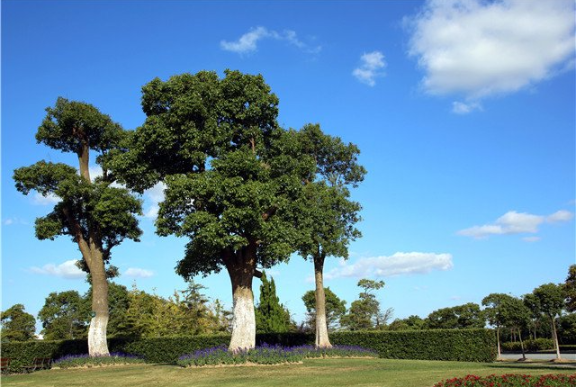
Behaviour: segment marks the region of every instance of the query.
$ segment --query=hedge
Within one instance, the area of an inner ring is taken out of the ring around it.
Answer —
[[[484,362],[494,361],[496,357],[496,341],[494,331],[485,329],[463,329],[454,330],[394,331],[337,332],[330,335],[331,342],[336,345],[353,345],[377,351],[380,357],[398,359],[441,360]],[[156,363],[175,363],[179,356],[202,349],[229,344],[230,334],[218,335],[186,336],[139,339],[117,338],[109,338],[109,351],[120,352],[142,356],[146,361]],[[18,372],[23,366],[32,362],[35,357],[50,357],[54,359],[67,355],[86,354],[88,350],[86,340],[67,340],[63,341],[39,341],[2,343],[2,357],[12,358],[11,372]],[[294,346],[306,344],[314,344],[314,335],[303,333],[278,333],[276,334],[258,334],[256,339],[257,343],[279,344],[285,346]]]

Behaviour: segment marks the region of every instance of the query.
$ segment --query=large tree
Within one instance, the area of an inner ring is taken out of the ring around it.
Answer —
[[[33,340],[35,331],[35,320],[34,316],[26,312],[23,304],[16,304],[1,313],[0,312],[1,335],[1,341],[4,342]]]
[[[47,114],[37,132],[36,140],[54,149],[75,154],[78,160],[78,169],[65,164],[41,161],[31,166],[17,169],[14,174],[17,190],[25,194],[34,190],[44,196],[53,196],[61,199],[49,214],[35,220],[36,238],[43,240],[63,235],[71,237],[81,252],[81,266],[88,271],[93,291],[92,314],[88,336],[89,352],[91,356],[109,356],[106,338],[109,317],[106,266],[111,258],[111,250],[127,238],[137,241],[141,234],[135,214],[141,214],[141,203],[125,189],[113,186],[114,179],[105,166],[101,177],[92,180],[90,172],[90,152],[97,154],[96,164],[104,165],[111,152],[118,147],[125,133],[120,126],[92,105],[58,98],[54,107],[46,108]]]
[[[297,132],[282,130],[277,124],[278,100],[261,76],[243,74],[237,71],[227,71],[221,80],[215,72],[203,72],[173,76],[166,81],[155,79],[143,87],[142,106],[147,117],[143,125],[137,129],[128,144],[128,151],[117,155],[111,162],[112,167],[130,187],[140,191],[162,181],[167,185],[156,223],[158,235],[173,235],[190,238],[183,257],[177,264],[176,272],[188,279],[198,274],[206,275],[226,269],[230,277],[233,299],[233,317],[230,350],[255,347],[255,319],[252,286],[253,277],[261,275],[259,270],[287,260],[296,249],[301,233],[297,225],[299,208],[304,182],[313,179],[314,160],[300,153]]]
[[[316,347],[331,347],[328,334],[328,322],[326,308],[326,296],[324,291],[323,274],[325,259],[330,256],[348,258],[348,247],[351,241],[361,236],[354,224],[360,220],[359,212],[362,206],[350,199],[349,187],[355,187],[363,180],[366,170],[356,162],[360,150],[352,143],[346,144],[339,138],[324,134],[318,124],[304,126],[299,133],[301,152],[314,159],[316,166],[313,178],[306,181],[304,200],[300,203],[305,214],[299,226],[305,233],[299,247],[300,256],[313,261],[315,281],[315,315]]]

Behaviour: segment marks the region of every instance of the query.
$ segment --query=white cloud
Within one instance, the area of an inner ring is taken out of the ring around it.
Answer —
[[[526,237],[522,238],[524,241],[532,243],[537,242],[541,240],[541,238],[536,236],[529,236],[531,237]]]
[[[480,226],[476,226],[458,231],[456,234],[473,237],[479,239],[485,238],[491,235],[506,235],[526,233],[537,233],[540,225],[546,222],[551,223],[570,221],[574,217],[571,212],[562,210],[548,216],[542,216],[525,213],[519,213],[515,211],[510,211],[499,218],[492,224],[488,224]],[[536,241],[534,239],[526,241]]]
[[[361,82],[366,84],[373,87],[376,83],[374,78],[385,75],[382,69],[386,68],[386,63],[384,59],[384,55],[378,51],[374,51],[369,53],[364,53],[361,57],[361,65],[353,70],[352,74]]]
[[[477,102],[465,102],[455,101],[452,105],[452,112],[458,114],[465,115],[463,114],[468,114],[474,111],[478,110],[482,111],[482,106]]]
[[[10,218],[9,218],[5,220],[4,221],[4,225],[10,225],[14,223],[14,220]]]
[[[138,268],[129,268],[124,272],[124,276],[136,278],[147,278],[152,277],[154,273],[152,271],[144,269]]]
[[[37,274],[48,275],[69,279],[82,279],[86,277],[86,273],[79,269],[76,265],[77,260],[69,260],[59,265],[51,264],[45,264],[42,268],[36,267],[32,267],[30,271]]]
[[[57,203],[61,200],[58,196],[52,194],[48,194],[45,196],[37,192],[36,192],[32,198],[32,203],[36,205],[41,205],[45,206],[49,205],[53,205]]]
[[[250,53],[256,51],[258,42],[264,39],[271,39],[280,41],[284,41],[305,51],[311,53],[317,53],[321,50],[320,46],[312,47],[299,39],[298,38],[296,32],[291,30],[286,30],[281,33],[273,30],[269,30],[265,27],[259,26],[242,35],[237,41],[229,41],[221,40],[220,45],[223,50],[229,51],[241,54]]]
[[[473,0],[429,0],[419,14],[409,21],[412,35],[408,54],[417,58],[425,73],[423,84],[425,91],[434,94],[462,94],[473,100],[496,94],[514,92],[564,71],[573,60],[574,48],[574,2],[563,0],[497,0],[493,1]]]
[[[164,200],[164,192],[167,187],[164,183],[160,182],[154,186],[144,192],[144,196],[148,199],[149,203],[149,207],[144,211],[144,216],[151,219],[156,219],[158,215],[159,207],[159,203]]]
[[[383,256],[358,259],[355,263],[342,265],[329,271],[325,276],[326,279],[332,279],[342,277],[350,277],[361,278],[374,276],[378,277],[428,273],[434,270],[448,270],[453,267],[452,254],[444,254],[413,252],[408,253],[398,252],[390,256]]]

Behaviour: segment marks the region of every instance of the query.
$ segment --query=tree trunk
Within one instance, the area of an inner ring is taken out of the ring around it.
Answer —
[[[255,252],[250,251],[246,248],[239,252],[229,259],[226,265],[231,279],[233,295],[233,314],[231,339],[229,347],[229,351],[236,351],[254,348],[256,343],[256,328],[254,304],[254,299],[252,289],[252,281],[255,270]]]
[[[496,330],[497,338],[497,352],[498,350],[497,360],[501,360],[501,351],[500,334],[500,327],[498,326]]]
[[[316,333],[315,344],[316,348],[331,348],[332,346],[329,340],[327,325],[325,294],[323,283],[323,268],[325,256],[320,255],[314,258],[315,282],[316,287],[315,292],[316,319],[315,323]]]
[[[556,357],[557,359],[561,359],[561,356],[559,348],[559,344],[556,326],[555,320],[555,316],[551,318],[552,324],[552,331],[553,337],[556,353]]]
[[[521,332],[520,328],[518,328],[518,333],[519,339],[521,346],[522,356],[522,360],[526,360],[526,358],[524,346],[522,339]]]
[[[108,283],[106,277],[104,265],[101,251],[93,252],[90,267],[90,271],[92,283],[92,310],[95,314],[91,320],[88,335],[88,340],[89,354],[91,357],[100,356],[110,356],[107,344],[107,326],[109,318],[108,301]]]

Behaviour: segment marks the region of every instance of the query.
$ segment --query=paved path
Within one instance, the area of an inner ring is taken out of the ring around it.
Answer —
[[[538,353],[530,353],[526,354],[527,359],[542,360],[552,360],[556,358],[556,354],[550,354],[546,353],[542,354]],[[502,356],[504,359],[508,359],[517,360],[523,357],[521,353],[503,353]],[[568,353],[566,354],[561,354],[563,359],[576,361],[576,353]]]

